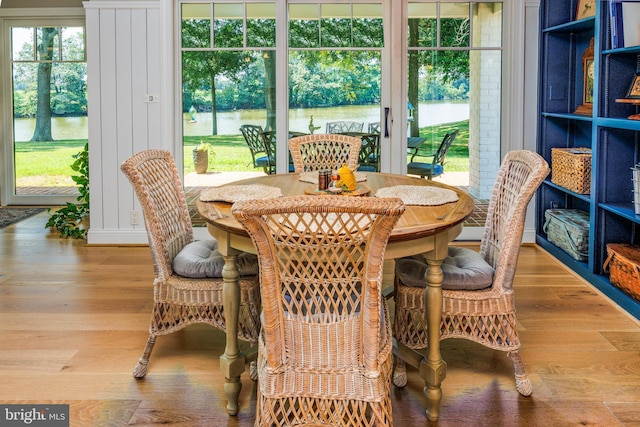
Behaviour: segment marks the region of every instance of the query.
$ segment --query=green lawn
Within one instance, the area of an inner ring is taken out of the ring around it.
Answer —
[[[244,171],[253,170],[249,149],[241,135],[233,136],[210,136],[184,137],[184,144],[185,174],[193,171],[192,152],[193,148],[203,142],[210,143],[215,154],[209,158],[209,170],[216,171]],[[469,121],[463,121],[422,128],[419,135],[427,138],[427,142],[434,147],[434,151],[446,133],[456,129],[460,130],[447,156],[446,167],[448,171],[469,171],[468,157]],[[431,161],[427,158],[415,158],[421,161]]]
[[[16,179],[18,186],[77,186],[69,177],[76,173],[70,168],[74,160],[73,155],[83,150],[87,140],[65,140],[45,142],[15,142],[15,158],[17,175]]]
[[[73,162],[73,155],[81,151],[87,140],[63,140],[50,142],[17,142],[15,158],[18,173],[17,180],[19,186],[76,186],[69,177],[74,174],[70,167]],[[255,170],[251,163],[251,158],[249,150],[241,135],[225,136],[216,136],[184,137],[184,144],[185,174],[193,171],[192,149],[202,142],[207,142],[212,145],[214,154],[210,155],[209,166],[209,171],[248,171]],[[450,171],[468,171],[469,167],[468,156],[468,141],[469,135],[468,120],[459,122],[440,125],[421,129],[420,135],[427,138],[427,143],[436,148],[445,133],[455,128],[461,130],[447,156],[446,168]],[[419,161],[429,161],[425,157]]]

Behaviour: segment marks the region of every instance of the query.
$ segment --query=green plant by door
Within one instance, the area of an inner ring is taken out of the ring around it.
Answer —
[[[52,213],[45,226],[54,228],[60,232],[61,237],[70,237],[80,239],[85,239],[88,228],[88,221],[90,213],[89,204],[89,173],[88,150],[88,142],[82,151],[73,155],[74,161],[71,166],[72,170],[78,173],[70,177],[77,184],[79,193],[77,199],[78,203],[70,203]]]

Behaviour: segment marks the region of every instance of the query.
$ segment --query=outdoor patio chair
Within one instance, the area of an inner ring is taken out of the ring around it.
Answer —
[[[511,358],[515,373],[516,386],[519,393],[525,396],[531,395],[532,385],[526,374],[519,350],[521,345],[518,334],[513,286],[513,280],[520,250],[527,206],[538,187],[549,173],[549,166],[541,156],[531,151],[521,150],[507,153],[499,170],[488,206],[488,212],[479,252],[459,247],[449,247],[449,255],[442,264],[442,278],[443,308],[440,327],[440,339],[462,338],[476,342],[489,348],[507,352]],[[428,341],[424,302],[425,294],[425,272],[429,268],[423,256],[397,259],[395,270],[395,308],[394,335],[398,342],[414,350],[427,349]],[[398,357],[394,384],[401,387],[406,384],[405,362]]]
[[[326,169],[338,170],[341,166],[346,165],[353,170],[357,169],[361,144],[360,138],[341,134],[310,134],[289,139],[289,148],[293,161],[294,169],[296,173]]]
[[[380,137],[379,133],[372,133],[350,132],[345,134],[347,135],[356,137],[361,139],[361,147],[359,153],[359,163],[358,171],[380,172],[380,167],[379,163],[380,157]]]
[[[175,332],[195,323],[205,323],[225,332],[225,320],[222,301],[223,284],[222,271],[224,260],[217,250],[217,240],[194,241],[191,220],[182,186],[174,159],[168,151],[151,149],[137,153],[122,163],[121,170],[129,179],[142,208],[155,273],[152,313],[146,346],[134,370],[134,377],[139,378],[146,376],[150,356],[157,337]],[[238,338],[256,345],[259,328],[260,295],[257,274],[257,257],[242,252],[237,258],[241,297]]]
[[[435,153],[424,154],[425,157],[432,157],[432,161],[428,163],[416,161],[414,160],[416,156],[421,155],[420,148],[416,149],[407,166],[407,174],[413,175],[417,175],[423,178],[431,179],[444,173],[445,158],[458,133],[458,129],[445,135],[438,148]]]
[[[364,122],[358,122],[346,120],[339,121],[333,121],[327,122],[326,127],[326,133],[337,133],[358,132],[362,132],[364,126]]]
[[[271,166],[263,133],[263,128],[258,125],[241,125],[240,130],[250,151],[252,158],[253,166],[256,168],[262,167],[268,175]]]
[[[262,301],[262,326],[258,347],[258,387],[255,426],[329,425],[334,426],[393,426],[391,401],[392,337],[386,300],[381,294],[383,258],[389,235],[404,209],[402,200],[389,198],[326,196],[293,196],[267,200],[249,200],[235,203],[231,212],[243,225],[254,242],[259,258]]]
[[[263,135],[267,152],[269,165],[268,166],[268,174],[276,174],[276,131],[264,131]],[[289,158],[289,172],[294,172],[293,162],[290,155]],[[289,132],[289,138],[298,135],[303,135],[305,134],[294,132]]]

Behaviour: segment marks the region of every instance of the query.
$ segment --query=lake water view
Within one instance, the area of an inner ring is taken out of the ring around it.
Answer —
[[[321,126],[317,132],[323,132],[328,121],[341,120],[350,120],[364,122],[364,131],[366,131],[368,123],[380,121],[380,111],[378,106],[342,106],[340,107],[300,109],[291,109],[289,118],[290,130],[308,133],[309,119],[313,116],[315,126]],[[420,127],[469,119],[469,102],[432,102],[419,104]],[[219,135],[238,135],[240,124],[258,124],[264,126],[266,119],[266,110],[239,110],[230,112],[221,112],[217,114]],[[52,122],[52,131],[54,140],[81,139],[88,139],[88,117],[53,117]],[[196,123],[190,123],[190,118],[188,113],[184,115],[184,135],[189,136],[210,135],[212,117],[211,113],[202,112],[197,114]],[[35,124],[35,118],[15,119],[15,141],[29,141],[33,135]]]
[[[52,117],[52,137],[56,140],[88,139],[88,118],[85,116],[81,117]],[[15,141],[31,141],[35,127],[35,118],[21,118],[13,120],[15,121],[14,137]]]
[[[364,123],[363,131],[367,131],[368,123],[380,121],[380,106],[370,106],[346,106],[323,108],[293,109],[289,110],[289,131],[308,133],[309,119],[313,116],[314,126],[320,126],[316,133],[325,132],[326,122],[338,120],[350,120]],[[469,119],[469,103],[465,102],[445,102],[423,103],[419,104],[420,127]],[[243,124],[251,124],[264,126],[266,122],[266,110],[237,110],[239,111],[217,113],[218,135],[233,134],[239,134],[239,126]],[[188,113],[184,115],[184,136],[195,136],[210,135],[212,123],[212,116],[210,112],[197,113],[196,123],[192,123]]]

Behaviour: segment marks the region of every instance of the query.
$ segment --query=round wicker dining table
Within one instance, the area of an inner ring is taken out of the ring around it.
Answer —
[[[425,186],[456,192],[457,200],[440,204],[407,204],[405,211],[391,233],[385,253],[386,260],[423,253],[430,266],[426,278],[427,318],[429,346],[425,357],[399,345],[393,349],[396,354],[414,366],[420,366],[420,372],[425,382],[425,393],[427,400],[426,414],[430,420],[437,420],[441,395],[441,384],[446,375],[446,364],[441,357],[439,339],[442,304],[442,276],[441,263],[447,255],[448,244],[460,234],[465,219],[472,214],[474,206],[473,198],[460,189],[430,180],[395,174],[367,172],[364,178],[360,177],[360,188],[367,189],[360,196],[375,196],[378,190],[393,187],[408,189]],[[240,299],[236,258],[239,251],[256,253],[252,241],[241,225],[231,214],[232,203],[228,201],[204,201],[199,198],[196,202],[197,211],[207,223],[209,233],[218,240],[218,249],[225,258],[223,300],[226,323],[226,341],[225,352],[220,358],[221,369],[225,379],[225,391],[228,400],[227,411],[231,416],[238,413],[238,399],[241,387],[240,376],[244,370],[246,355],[241,352],[238,344],[237,333]],[[313,194],[316,184],[301,179],[301,174],[275,174],[233,182],[226,185],[260,185],[279,188],[283,196]],[[324,193],[318,193],[317,197],[325,197]],[[341,197],[356,197],[345,195]]]

